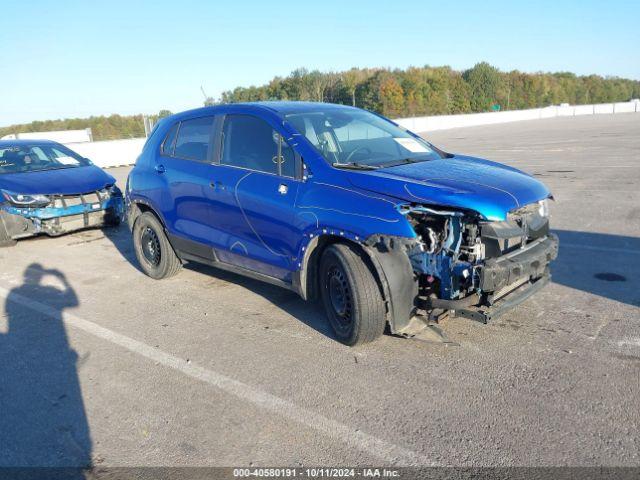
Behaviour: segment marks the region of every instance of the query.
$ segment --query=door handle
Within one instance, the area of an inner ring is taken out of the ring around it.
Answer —
[[[225,190],[224,184],[222,182],[218,181],[212,181],[211,180],[210,185],[214,190],[220,189],[221,190]]]
[[[160,174],[165,173],[166,169],[165,169],[164,165],[160,164],[156,164],[154,168],[156,172]]]

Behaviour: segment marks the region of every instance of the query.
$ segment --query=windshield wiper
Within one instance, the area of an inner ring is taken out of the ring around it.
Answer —
[[[45,170],[56,170],[73,168],[77,168],[77,165],[69,165],[67,166],[60,166],[47,169],[42,169]]]
[[[354,162],[350,162],[348,163],[333,163],[333,166],[337,168],[349,169],[360,170],[374,170],[379,168],[380,167],[376,166]]]
[[[429,159],[403,158],[405,159],[400,159],[380,165],[384,168],[391,167],[408,164],[419,163],[431,160]]]

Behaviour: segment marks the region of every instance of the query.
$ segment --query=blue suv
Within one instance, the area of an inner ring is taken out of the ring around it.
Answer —
[[[341,105],[295,102],[264,102],[207,107],[166,117],[155,127],[127,181],[126,204],[137,258],[143,271],[155,280],[175,275],[185,261],[195,261],[256,278],[297,292],[304,299],[321,299],[337,338],[348,346],[372,341],[382,334],[387,324],[392,334],[410,336],[450,315],[463,316],[484,323],[529,297],[550,281],[549,264],[557,255],[558,238],[549,232],[548,209],[549,190],[539,181],[516,169],[481,159],[443,152],[417,135],[374,113]]]

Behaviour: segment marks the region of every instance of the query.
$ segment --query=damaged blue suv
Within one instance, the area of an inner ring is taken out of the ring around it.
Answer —
[[[83,157],[61,144],[45,140],[0,140],[0,247],[14,244],[17,239],[42,234],[55,236],[85,228],[119,224],[124,212],[122,193],[115,184],[115,179]]]
[[[177,114],[161,121],[147,142],[127,181],[126,202],[136,255],[142,269],[155,280],[176,274],[184,262],[195,261],[256,278],[297,292],[304,299],[321,299],[336,337],[348,346],[373,341],[388,327],[393,334],[411,336],[452,314],[484,323],[525,300],[550,281],[549,264],[557,255],[558,240],[549,230],[548,211],[549,190],[535,178],[513,168],[477,158],[446,153],[384,117],[356,108],[320,103],[270,102],[208,107]]]

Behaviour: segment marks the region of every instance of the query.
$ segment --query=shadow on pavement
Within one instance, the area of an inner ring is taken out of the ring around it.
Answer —
[[[62,317],[64,310],[79,305],[77,295],[62,272],[43,268],[40,264],[32,264],[25,270],[23,284],[12,289],[5,303],[6,325],[0,331],[0,467],[73,467],[64,473],[64,478],[85,478],[82,469],[91,467],[92,443],[77,372],[79,358],[69,344]],[[24,305],[33,300],[49,305],[47,315],[29,309]],[[17,470],[15,478],[20,478]]]
[[[640,283],[637,278],[640,270],[640,238],[626,236],[577,231],[553,230],[559,236],[560,246],[558,259],[552,264],[553,282],[596,295],[631,305],[640,306]]]
[[[301,322],[327,337],[337,341],[334,333],[329,324],[322,307],[318,301],[314,303],[305,301],[294,292],[237,274],[205,265],[194,263],[186,263],[185,268],[231,283],[241,286],[261,296],[265,299]]]
[[[140,271],[142,271],[139,267],[135,254],[131,234],[126,224],[122,224],[116,227],[107,227],[102,229],[103,234],[111,241],[123,258],[135,268]]]
[[[185,268],[220,280],[238,285],[260,295],[303,323],[331,339],[335,339],[335,335],[331,329],[321,308],[318,304],[303,301],[298,295],[285,289],[209,266],[192,262],[185,264]],[[104,235],[110,240],[121,255],[137,270],[141,271],[136,258],[130,232],[125,224],[117,228],[103,228]]]

